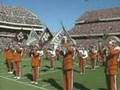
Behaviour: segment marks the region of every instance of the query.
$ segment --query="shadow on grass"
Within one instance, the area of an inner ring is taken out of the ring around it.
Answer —
[[[48,65],[44,66],[46,69],[50,69],[50,66],[46,66]]]
[[[30,80],[32,81],[32,74],[30,73],[28,73],[24,75],[26,77]]]
[[[80,71],[75,69],[74,68],[74,72],[80,73]]]
[[[102,88],[97,89],[100,90],[107,90],[109,89]]]
[[[54,87],[58,90],[63,90],[63,88],[53,79],[47,79],[49,80],[44,80],[42,81],[52,84],[50,85]]]
[[[64,68],[58,67],[55,68],[61,70]]]
[[[44,66],[42,70],[40,71],[45,72],[49,71],[50,67],[51,66]]]
[[[25,67],[27,67],[27,65],[23,65],[23,69]]]
[[[87,88],[83,85],[76,82],[75,81],[74,86],[75,90],[91,90]]]
[[[47,69],[43,69],[40,71],[45,72],[50,71]]]

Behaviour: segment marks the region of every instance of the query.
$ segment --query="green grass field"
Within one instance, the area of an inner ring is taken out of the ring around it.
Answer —
[[[50,70],[49,60],[43,60],[43,66],[41,70],[39,81],[39,83],[40,84],[36,85],[31,84],[31,77],[32,79],[31,72],[31,63],[30,58],[24,58],[22,64],[22,78],[19,80],[13,79],[14,75],[8,74],[7,71],[2,54],[1,53],[0,66],[0,90],[63,90],[63,81],[62,64],[62,60],[57,61],[56,66],[56,70],[54,71]],[[106,85],[105,80],[104,69],[103,67],[99,68],[98,68],[94,71],[89,69],[89,68],[86,70],[86,74],[84,75],[80,75],[79,68],[79,66],[75,64],[74,77],[74,90],[106,90]],[[120,75],[117,77],[119,78],[118,83],[120,83]],[[120,86],[119,87],[120,89]]]

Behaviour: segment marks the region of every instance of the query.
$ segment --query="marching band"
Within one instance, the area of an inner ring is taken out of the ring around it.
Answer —
[[[73,79],[74,81],[73,75],[74,69],[75,57],[77,56],[79,61],[80,73],[81,75],[85,74],[86,70],[86,65],[87,67],[88,62],[90,62],[90,66],[92,70],[96,70],[97,62],[101,62],[97,59],[99,58],[102,59],[103,65],[105,68],[106,79],[106,83],[108,87],[108,90],[119,90],[117,89],[118,85],[117,80],[118,69],[120,65],[120,48],[118,45],[116,40],[109,40],[109,41],[101,50],[97,50],[96,46],[94,45],[90,46],[88,50],[84,47],[79,47],[77,48],[73,42],[69,39],[67,37],[63,37],[59,46],[54,44],[52,44],[52,48],[50,47],[40,47],[40,45],[39,44],[35,44],[31,49],[30,55],[31,59],[32,77],[32,84],[38,84],[38,81],[40,77],[40,73],[42,66],[43,61],[41,60],[43,59],[42,57],[46,55],[50,61],[51,70],[55,70],[57,59],[60,56],[64,57],[63,58],[63,72],[64,90],[73,90]],[[21,64],[24,53],[24,49],[20,43],[18,43],[15,45],[14,46],[11,42],[5,49],[4,51],[4,55],[7,69],[8,69],[8,73],[13,74],[14,72],[16,80],[17,79],[20,79],[22,75],[22,69]]]

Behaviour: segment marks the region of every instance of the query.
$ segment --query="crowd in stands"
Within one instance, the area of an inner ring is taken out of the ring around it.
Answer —
[[[119,16],[120,18],[120,8],[109,8],[111,9],[107,9],[97,10],[93,11],[84,13],[76,22],[75,26],[69,31],[70,35],[77,35],[84,36],[87,35],[85,36],[95,35],[93,36],[98,35],[113,34],[119,34],[120,30],[120,21]],[[83,45],[87,47],[89,43],[90,44],[95,43],[99,41],[96,39],[92,40],[94,39],[77,39],[76,41],[78,45]],[[101,19],[107,20],[109,21],[98,21]],[[112,18],[117,18],[118,20],[112,20]],[[86,22],[82,22],[82,20],[84,21]],[[110,20],[111,17],[111,22]],[[79,23],[80,22],[82,23]]]
[[[89,34],[87,35],[91,34],[96,34],[111,33],[118,33],[120,30],[119,31],[120,25],[120,21],[113,21],[111,22],[102,22],[92,23],[86,24],[76,25],[70,32],[70,34],[75,35]]]
[[[120,8],[118,7],[114,8],[104,9],[99,10],[89,11],[82,15],[77,21],[85,20],[86,21],[95,21],[100,19],[111,18],[116,18],[120,17]]]
[[[99,40],[99,39],[92,38],[92,39],[76,39],[76,42],[77,42],[77,47],[85,47],[87,50],[90,46],[94,45],[97,46],[99,42],[104,42],[104,40],[101,39]],[[100,40],[101,40],[101,41]]]
[[[16,35],[16,33],[8,32],[0,32],[0,35],[3,35],[1,34],[6,35],[14,35],[12,36]]]
[[[7,44],[12,42],[13,40],[13,38],[16,34],[17,33],[7,32],[0,32],[0,50],[3,50],[6,46]],[[11,35],[12,37],[10,37]]]
[[[0,46],[0,51],[3,50],[4,50],[4,49],[7,45],[8,43],[12,42],[12,38],[4,37],[0,37],[0,43],[1,41]]]
[[[112,8],[108,9],[105,9],[99,10],[88,12],[87,12],[76,21],[78,22],[82,20],[87,21],[81,24],[76,24],[74,28],[71,29],[70,33],[75,35],[84,34],[93,34],[108,33],[114,33],[112,32],[116,33],[119,32],[120,25],[120,21],[113,21],[103,22],[99,22],[99,19],[115,18],[119,18],[120,16],[120,8]],[[96,22],[91,22],[90,21],[98,21]],[[89,23],[87,23],[88,21],[89,21]]]
[[[17,7],[7,6],[1,5],[0,8],[0,21],[11,22],[15,23],[30,24],[35,24],[39,25],[40,23],[40,22],[36,15],[32,13],[33,12],[24,8]]]

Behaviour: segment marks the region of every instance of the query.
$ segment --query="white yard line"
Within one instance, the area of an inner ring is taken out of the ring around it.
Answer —
[[[52,73],[59,72],[61,70],[58,70],[54,71],[49,71],[39,74],[42,75],[46,75]],[[16,76],[12,76],[12,74],[8,74],[6,77],[6,73],[0,73],[0,75],[2,75],[3,76],[4,74],[6,78],[11,78]],[[23,76],[22,75],[21,79],[27,79],[27,77]],[[41,78],[38,80],[43,80]],[[32,75],[32,72],[28,72],[31,73]]]
[[[17,81],[17,80],[13,78],[14,79],[10,79],[14,76],[8,75],[4,77],[2,76],[0,76],[2,78],[16,82],[27,86],[32,86],[36,88],[39,88],[43,90],[50,90],[43,87],[46,87],[50,85],[50,84],[41,85],[43,86],[41,87],[27,83],[21,81]],[[46,75],[52,73],[59,72],[61,70],[57,70],[53,71],[48,71],[40,74],[42,75]],[[27,79],[27,77],[21,77],[21,79]],[[6,75],[6,73],[1,73],[1,75]],[[41,78],[38,80],[43,80]]]
[[[1,78],[11,81],[18,83],[23,85],[32,87],[41,89],[42,90],[49,90],[49,89],[37,86],[23,82],[15,80],[16,79],[11,79],[6,77],[0,76],[0,78]]]

